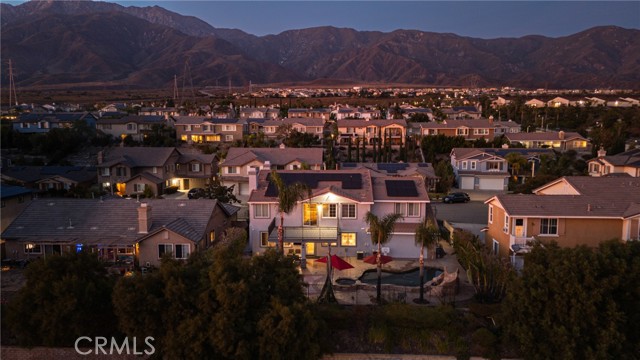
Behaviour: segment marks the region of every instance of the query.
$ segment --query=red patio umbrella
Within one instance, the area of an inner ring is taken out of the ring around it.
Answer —
[[[364,262],[375,265],[377,264],[377,254],[373,254],[373,255],[368,256],[363,259]],[[393,260],[392,257],[385,255],[381,255],[380,258],[381,263],[384,264],[391,262]]]
[[[344,260],[340,257],[336,255],[331,255],[331,267],[340,270],[344,270],[352,268],[354,268],[354,266],[353,266]],[[316,262],[322,263],[326,263],[328,258],[329,257],[325,256],[321,258],[316,260]]]

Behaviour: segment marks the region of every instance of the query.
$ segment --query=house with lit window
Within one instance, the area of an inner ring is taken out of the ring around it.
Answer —
[[[440,122],[433,122],[419,123],[420,128],[419,133],[424,136],[430,136],[443,135],[451,137],[461,136],[468,140],[476,140],[482,138],[490,141],[503,134],[512,134],[520,132],[520,125],[512,121],[494,121],[493,116],[487,119],[483,118],[475,119],[447,120]]]
[[[240,119],[259,118],[272,119],[276,119],[280,117],[280,109],[276,108],[268,107],[242,107],[240,110]]]
[[[291,108],[287,110],[287,117],[292,118],[316,118],[328,120],[330,119],[332,110],[328,108],[308,108],[310,109],[302,108]]]
[[[597,177],[600,176],[628,176],[637,178],[640,177],[640,148],[636,148],[614,155],[607,156],[604,149],[599,150],[596,158],[591,159],[587,162],[588,166],[589,175]]]
[[[454,120],[471,119],[477,119],[481,118],[481,111],[474,106],[459,106],[457,107],[445,108],[441,109],[442,112],[446,119]]]
[[[228,143],[243,139],[243,137],[247,132],[247,123],[245,120],[229,118],[224,119],[201,116],[175,116],[171,118],[175,121],[176,136],[177,140],[191,144],[212,143]]]
[[[94,253],[108,265],[119,266],[123,268],[159,266],[163,256],[185,261],[191,253],[213,246],[235,218],[236,207],[210,200],[201,199],[196,201],[180,200],[145,200],[141,202],[114,197],[103,199],[85,199],[51,198],[34,200],[22,211],[2,234],[8,258],[19,260],[45,258],[50,255],[64,252],[87,251]]]
[[[249,169],[263,169],[266,163],[271,169],[294,170],[306,169],[313,170],[321,170],[323,163],[323,148],[285,148],[282,144],[279,148],[241,148],[233,147],[229,148],[226,157],[220,164],[220,174],[222,182],[224,186],[234,186],[234,194],[243,198],[243,200],[250,195],[249,184]]]
[[[502,148],[453,148],[450,155],[451,162],[459,189],[464,190],[490,190],[503,191],[508,189],[509,176],[519,176],[530,175],[539,166],[541,155],[554,156],[553,150],[547,149],[533,149],[511,148],[506,147]],[[521,168],[513,169],[507,160],[510,153],[516,153],[527,161],[528,165]]]
[[[336,106],[331,112],[337,121],[348,119],[361,119],[366,120],[379,119],[381,118],[381,114],[380,110],[376,109],[361,108],[357,107],[341,106]],[[328,115],[326,119],[329,119]]]
[[[351,138],[352,144],[355,144],[355,138],[364,139],[369,146],[374,143],[376,138],[391,139],[392,145],[399,145],[404,143],[407,133],[407,122],[403,119],[375,119],[369,120],[346,119],[337,121],[337,125],[339,134],[339,144],[347,144]]]
[[[58,128],[72,128],[77,122],[84,121],[86,125],[89,129],[95,130],[96,126],[96,117],[92,114],[88,112],[75,112],[71,113],[29,113],[21,114],[18,119],[14,120],[12,123],[13,130],[23,134],[38,133],[48,133],[51,129]]]
[[[526,148],[548,148],[563,152],[570,150],[574,150],[580,153],[591,152],[591,142],[577,132],[553,131],[546,131],[544,132],[523,132],[506,134],[505,136],[510,143],[523,145]]]
[[[300,170],[296,171],[282,170],[278,172],[285,184],[304,183],[310,188],[311,193],[298,203],[291,213],[284,215],[284,233],[285,253],[300,255],[302,259],[327,255],[330,244],[333,252],[350,256],[367,256],[377,250],[377,244],[372,242],[364,216],[370,211],[380,217],[393,213],[403,214],[403,218],[397,223],[390,240],[381,251],[396,258],[417,258],[420,249],[415,244],[414,235],[418,224],[424,220],[427,215],[430,202],[424,182],[420,177],[371,176],[368,169],[356,170],[332,170],[320,171]],[[249,231],[250,245],[254,254],[260,254],[277,243],[280,215],[277,210],[278,196],[278,189],[271,180],[271,169],[266,167],[261,170],[250,169],[249,178],[251,193],[249,200]]]
[[[182,151],[172,147],[117,147],[98,153],[98,182],[112,194],[132,196],[143,193],[148,185],[156,196],[163,194],[166,187],[171,186],[177,186],[182,190],[188,190],[194,187],[202,187],[209,183],[217,171],[215,167],[215,156]]]
[[[153,130],[154,126],[171,125],[163,115],[134,115],[120,114],[116,116],[104,116],[99,118],[96,123],[96,128],[98,132],[104,135],[110,135],[116,138],[124,139],[125,137],[129,136],[136,141],[143,141],[144,137]]]
[[[262,131],[267,138],[274,139],[281,135],[282,129],[288,126],[291,130],[295,130],[301,133],[305,133],[317,136],[322,139],[324,132],[324,127],[325,119],[319,118],[286,118],[279,120],[267,120],[262,125]]]
[[[571,247],[579,245],[596,246],[601,242],[612,239],[619,239],[623,241],[636,241],[640,239],[640,180],[636,178],[575,176],[560,178],[534,190],[532,195],[517,194],[497,195],[484,202],[488,207],[488,225],[485,237],[486,244],[496,254],[510,257],[516,266],[522,266],[522,255],[530,250],[533,241],[548,242],[553,241],[564,247]]]

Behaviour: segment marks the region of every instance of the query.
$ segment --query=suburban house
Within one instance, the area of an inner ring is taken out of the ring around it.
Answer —
[[[590,159],[588,162],[588,167],[589,175],[594,177],[605,176],[623,176],[640,177],[640,148],[635,148],[625,152],[609,156],[606,155],[606,151],[602,149],[599,150],[596,158]]]
[[[203,116],[174,116],[176,134],[177,140],[183,141],[189,143],[210,143],[233,142],[237,140],[242,140],[247,131],[246,121],[232,118],[222,119]]]
[[[561,97],[556,97],[546,102],[548,107],[557,107],[573,105],[576,103],[574,102],[573,102],[568,99]]]
[[[282,146],[278,148],[241,148],[233,147],[229,148],[225,159],[220,163],[221,175],[221,179],[224,186],[234,186],[234,194],[244,197],[242,200],[246,200],[250,194],[249,185],[249,171],[251,168],[260,169],[264,168],[266,163],[270,168],[275,169],[298,170],[302,169],[315,170],[321,170],[323,163],[323,148],[297,148],[293,149]]]
[[[374,144],[375,138],[380,138],[384,141],[390,137],[392,145],[397,145],[404,144],[407,133],[407,122],[403,119],[382,119],[366,120],[347,119],[343,120],[337,120],[337,124],[339,135],[339,144],[347,144],[350,138],[353,144],[356,138],[365,139],[368,145]]]
[[[332,110],[328,108],[308,108],[310,109],[302,108],[292,108],[287,111],[287,117],[292,118],[318,118],[326,120],[330,120]]]
[[[530,132],[510,133],[505,135],[507,139],[513,144],[520,144],[527,148],[550,148],[562,152],[570,150],[574,150],[580,153],[591,152],[591,146],[590,141],[576,132],[552,131],[547,131],[545,132]]]
[[[1,210],[0,209],[1,218],[0,224],[1,228],[0,231],[4,231],[9,225],[24,209],[33,199],[34,190],[19,186],[0,184]]]
[[[164,119],[169,119],[169,117],[179,115],[180,111],[174,107],[143,107],[138,111],[138,115],[147,116],[162,116],[166,118]]]
[[[422,178],[429,191],[434,191],[439,178],[435,173],[435,169],[431,163],[360,163],[350,163],[344,162],[340,164],[340,168],[349,170],[360,169],[369,169],[371,177],[384,176],[394,176],[399,177],[416,176]]]
[[[182,190],[187,190],[194,187],[202,187],[209,183],[216,173],[215,162],[215,156],[185,152],[172,147],[117,147],[98,154],[98,182],[115,194],[123,196],[140,194],[145,191],[145,187],[149,186],[156,196],[162,194],[167,186],[178,186]]]
[[[143,202],[110,197],[105,199],[74,199],[58,198],[33,200],[2,234],[8,256],[14,260],[33,259],[64,252],[87,251],[95,253],[107,263],[130,269],[135,265],[143,267],[159,266],[163,256],[169,256],[175,259],[187,259],[191,253],[212,246],[232,223],[238,208],[211,200],[147,200]]]
[[[445,108],[441,109],[442,113],[443,113],[446,119],[454,120],[471,119],[480,119],[482,114],[480,110],[479,110],[474,106],[459,106],[457,107]]]
[[[412,116],[420,114],[424,115],[428,117],[429,121],[433,121],[434,119],[433,111],[429,108],[418,107],[406,104],[402,104],[404,105],[400,105],[401,113],[402,111],[402,116],[405,120],[409,120]],[[388,119],[392,117],[389,110],[387,117]]]
[[[529,149],[507,148],[453,148],[450,154],[451,162],[459,189],[464,190],[488,190],[503,191],[508,190],[509,176],[518,176],[526,173],[531,174],[529,170],[533,165],[533,169],[540,164],[540,156],[544,155],[553,156],[553,151],[549,149]],[[508,159],[508,154],[516,153],[526,159],[528,164],[533,164],[520,169],[511,169]]]
[[[76,122],[84,121],[90,129],[96,129],[96,117],[92,114],[88,112],[75,112],[73,113],[33,113],[21,114],[17,120],[12,122],[12,129],[20,133],[48,133],[51,129],[58,128],[72,128]]]
[[[295,130],[302,133],[307,133],[322,138],[324,134],[324,126],[325,120],[321,118],[285,118],[280,120],[267,120],[262,125],[263,132],[267,138],[276,138],[280,135],[278,130],[282,126],[290,126],[292,130]]]
[[[535,98],[534,98],[525,102],[525,106],[540,108],[546,106],[546,102],[540,100]]]
[[[476,140],[482,138],[489,140],[493,140],[497,136],[504,134],[512,134],[520,132],[520,125],[512,121],[494,121],[492,116],[488,119],[483,118],[477,119],[453,120],[445,120],[439,123],[433,122],[419,123],[420,129],[420,135],[427,136],[443,135],[452,137],[457,136],[462,136],[467,140]]]
[[[240,109],[240,119],[247,120],[245,119],[254,118],[276,119],[280,117],[280,109],[276,108],[266,107],[244,107]]]
[[[108,117],[104,116],[98,119],[96,127],[98,131],[106,135],[110,135],[114,137],[123,139],[127,136],[131,136],[132,139],[136,141],[142,141],[147,134],[152,130],[154,126],[159,126],[166,125],[167,121],[163,115],[125,115],[123,116],[118,116]]]
[[[576,176],[560,178],[534,190],[534,194],[528,195],[521,194],[499,195],[492,197],[485,202],[488,206],[488,227],[486,233],[486,243],[497,255],[510,256],[517,266],[521,266],[522,262],[520,255],[529,251],[531,242],[537,240],[542,242],[555,241],[561,246],[570,247],[579,245],[596,246],[601,242],[612,239],[619,239],[623,241],[640,240],[640,179],[624,177],[600,177]]]
[[[300,255],[303,260],[308,256],[323,256],[328,254],[330,244],[334,253],[360,257],[370,255],[377,250],[377,244],[371,239],[364,216],[369,211],[381,218],[388,214],[395,213],[403,214],[403,218],[397,223],[389,242],[383,246],[382,252],[398,258],[417,258],[419,254],[419,247],[415,245],[414,235],[417,227],[430,212],[428,193],[421,177],[395,177],[381,176],[373,177],[367,169],[357,170],[298,171],[284,170],[277,172],[286,185],[300,182],[309,185],[311,194],[298,203],[291,213],[284,215],[284,239],[285,253]],[[261,170],[251,169],[249,173],[250,187],[252,191],[249,199],[250,221],[249,235],[251,248],[254,254],[260,254],[277,243],[280,215],[277,210],[278,191],[271,179],[271,170],[266,166]]]
[[[348,106],[344,107],[338,106],[331,112],[335,117],[338,121],[346,119],[363,119],[367,120],[378,119],[381,117],[380,111],[376,109],[360,108],[353,108]]]
[[[51,190],[69,190],[78,186],[90,187],[92,185],[96,184],[96,167],[68,166],[13,166],[2,170],[1,176],[2,181],[26,187],[35,190],[43,192]]]

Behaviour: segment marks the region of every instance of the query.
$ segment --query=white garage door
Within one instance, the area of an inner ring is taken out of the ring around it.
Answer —
[[[470,190],[474,189],[474,177],[460,177],[460,181],[459,188],[462,189]]]
[[[479,181],[479,190],[503,190],[504,188],[504,179],[502,178],[481,178]]]
[[[250,194],[249,189],[249,184],[247,183],[239,183],[239,189],[240,195],[248,195]]]

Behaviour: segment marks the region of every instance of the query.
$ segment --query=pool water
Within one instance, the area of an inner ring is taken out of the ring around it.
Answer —
[[[404,286],[420,286],[419,268],[416,268],[405,272],[391,272],[382,270],[381,279],[381,284],[388,284]],[[362,283],[373,284],[377,284],[377,269],[370,269],[365,271],[359,279]],[[424,284],[428,285],[431,280],[443,272],[441,269],[425,267],[424,272]]]

